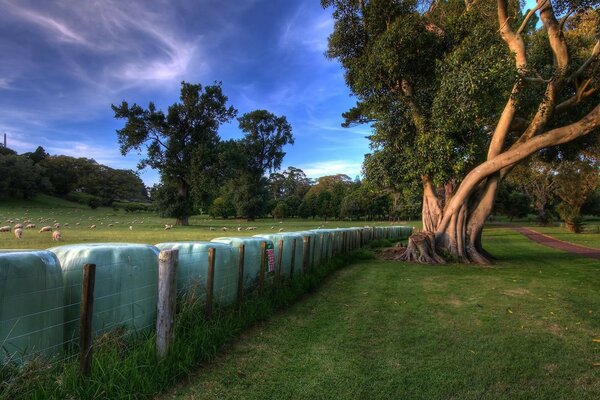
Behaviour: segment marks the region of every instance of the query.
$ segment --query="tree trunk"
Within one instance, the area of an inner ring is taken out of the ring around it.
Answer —
[[[422,177],[423,187],[423,198],[422,213],[423,231],[428,232],[435,232],[436,228],[441,221],[443,214],[441,203],[436,193],[432,182],[428,176]]]
[[[176,225],[185,226],[189,226],[189,192],[187,184],[181,182],[178,187],[178,195],[182,204],[182,208],[180,214],[176,220]]]

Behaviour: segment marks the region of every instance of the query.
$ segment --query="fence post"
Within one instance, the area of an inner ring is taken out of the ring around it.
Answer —
[[[313,250],[312,254],[310,258],[310,267],[313,268],[315,267],[315,255],[317,252],[317,239],[315,236],[315,240],[312,246],[313,247],[312,250]]]
[[[333,233],[330,233],[329,236],[329,250],[328,248],[329,260],[331,261],[334,255],[334,245],[335,245],[334,241],[334,237]]]
[[[159,358],[163,358],[167,355],[169,346],[173,338],[176,307],[176,293],[177,291],[176,282],[178,259],[178,249],[172,249],[170,250],[162,250],[159,254],[158,287],[157,315],[156,326],[156,345]]]
[[[96,268],[96,264],[85,264],[83,268],[82,295],[80,309],[80,338],[79,342],[80,350],[80,369],[81,375],[85,377],[89,376],[91,372],[92,350],[92,323],[94,296],[95,276]]]
[[[208,272],[207,283],[206,306],[206,316],[208,317],[212,316],[213,302],[214,278],[215,262],[215,258],[216,248],[208,248]]]
[[[323,265],[324,263],[324,235],[322,232],[320,235],[321,246],[320,253],[320,264]]]
[[[310,236],[303,238],[303,263],[302,265],[303,273],[306,273],[307,269],[307,265],[309,261],[310,254],[309,250],[310,242]]]
[[[266,241],[262,241],[261,244],[261,262],[259,272],[259,294],[262,294],[264,289],[265,274],[266,254]]]
[[[296,255],[296,240],[295,238],[292,242],[292,253],[291,260],[290,275],[290,279],[294,278],[293,277],[295,267]]]
[[[242,302],[243,297],[244,275],[245,250],[245,245],[240,243],[239,249],[238,272],[237,293],[237,297],[236,301],[239,308]]]
[[[278,285],[281,284],[282,279],[281,272],[282,265],[283,247],[283,239],[281,239],[278,244],[278,249],[279,249],[278,253],[276,271],[276,280]]]

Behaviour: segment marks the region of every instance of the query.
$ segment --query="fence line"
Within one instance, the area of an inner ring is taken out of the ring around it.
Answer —
[[[22,292],[0,293],[0,298],[4,304],[25,302],[34,298],[26,308],[0,309],[0,344],[3,350],[0,361],[26,358],[28,352],[39,352],[49,356],[59,353],[69,345],[79,343],[82,373],[87,376],[92,353],[92,338],[123,327],[122,336],[155,327],[158,335],[159,304],[165,299],[160,290],[163,281],[158,260],[160,245],[105,246],[104,250],[113,250],[114,258],[105,263],[106,257],[93,258],[95,247],[83,244],[78,247],[90,252],[89,260],[81,256],[82,264],[77,265],[65,253],[73,250],[67,246],[59,247],[47,252],[49,259],[57,260],[32,273],[27,273],[29,266],[13,262],[14,272],[8,277],[21,280]],[[207,315],[212,315],[215,305],[241,305],[245,289],[254,288],[262,295],[266,284],[278,286],[286,279],[305,273],[338,255],[363,246],[371,240],[408,237],[411,231],[410,227],[366,227],[354,229],[323,229],[231,239],[237,241],[235,245],[213,242],[177,242],[164,244],[163,249],[178,248],[174,290],[179,295],[193,291],[204,303]],[[96,274],[87,303],[93,302],[89,313],[84,312],[86,288],[83,277],[86,263],[96,262]],[[55,287],[35,281],[44,274],[53,274]],[[34,253],[0,253],[0,266],[7,254],[18,260],[18,255]],[[158,352],[165,355],[168,348],[168,338],[165,343]],[[86,319],[88,328],[84,328],[82,318]],[[137,247],[142,257],[137,259]],[[61,359],[74,357],[68,354]],[[113,261],[120,258],[127,261]]]

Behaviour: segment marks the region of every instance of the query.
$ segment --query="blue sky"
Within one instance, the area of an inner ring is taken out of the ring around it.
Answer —
[[[151,100],[164,109],[177,100],[181,81],[206,84],[222,80],[225,94],[241,114],[261,108],[286,117],[292,125],[296,143],[289,147],[282,167],[293,166],[301,168],[311,177],[344,172],[352,177],[359,174],[364,154],[368,151],[368,127],[345,129],[340,127],[342,113],[355,103],[344,83],[341,67],[323,55],[333,23],[329,11],[321,9],[319,0],[126,0],[72,0],[0,0],[0,131],[8,134],[8,146],[20,152],[32,151],[40,144],[50,153],[92,158],[111,167],[135,169],[138,157],[135,153],[126,157],[120,156],[115,131],[124,124],[114,119],[110,106],[125,100],[146,106]],[[236,121],[221,128],[221,136],[226,139],[241,136]],[[147,170],[140,175],[148,185],[158,181],[158,173]]]

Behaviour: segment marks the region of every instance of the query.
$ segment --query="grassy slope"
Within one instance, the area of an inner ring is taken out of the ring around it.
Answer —
[[[501,261],[492,268],[465,266],[423,266],[374,261],[355,265],[337,273],[321,290],[242,338],[230,352],[199,372],[188,385],[177,389],[167,398],[232,399],[292,398],[297,399],[351,398],[470,399],[480,398],[591,399],[600,398],[600,366],[600,344],[592,341],[600,336],[600,262],[579,258],[534,244],[506,229],[488,230],[486,244]]]
[[[0,226],[13,224],[6,222],[7,219],[20,220],[31,219],[38,227],[34,230],[24,230],[22,240],[17,240],[12,233],[0,233],[0,249],[43,249],[55,246],[50,233],[38,234],[39,227],[46,225],[53,225],[55,220],[62,224],[69,223],[70,227],[64,227],[60,229],[63,239],[62,244],[114,242],[142,243],[153,244],[169,241],[206,240],[222,236],[250,236],[261,233],[275,233],[282,227],[286,232],[318,228],[320,226],[328,228],[359,226],[367,224],[363,221],[334,221],[326,222],[315,220],[304,220],[292,219],[283,221],[266,219],[249,222],[242,220],[214,220],[203,217],[191,217],[191,227],[176,227],[165,232],[164,225],[174,223],[173,219],[161,218],[151,213],[128,213],[107,208],[92,210],[88,207],[48,196],[39,196],[35,200],[23,201],[0,201]],[[245,227],[257,227],[252,231],[245,231]],[[97,225],[96,229],[88,229],[93,224]],[[40,217],[45,218],[46,222],[39,222]],[[385,225],[390,223],[382,222],[376,225]],[[227,227],[229,231],[223,231],[222,227]],[[133,230],[129,230],[129,225],[133,226]],[[237,231],[238,225],[243,231]],[[216,228],[211,232],[210,227]],[[112,223],[113,227],[107,227]]]

